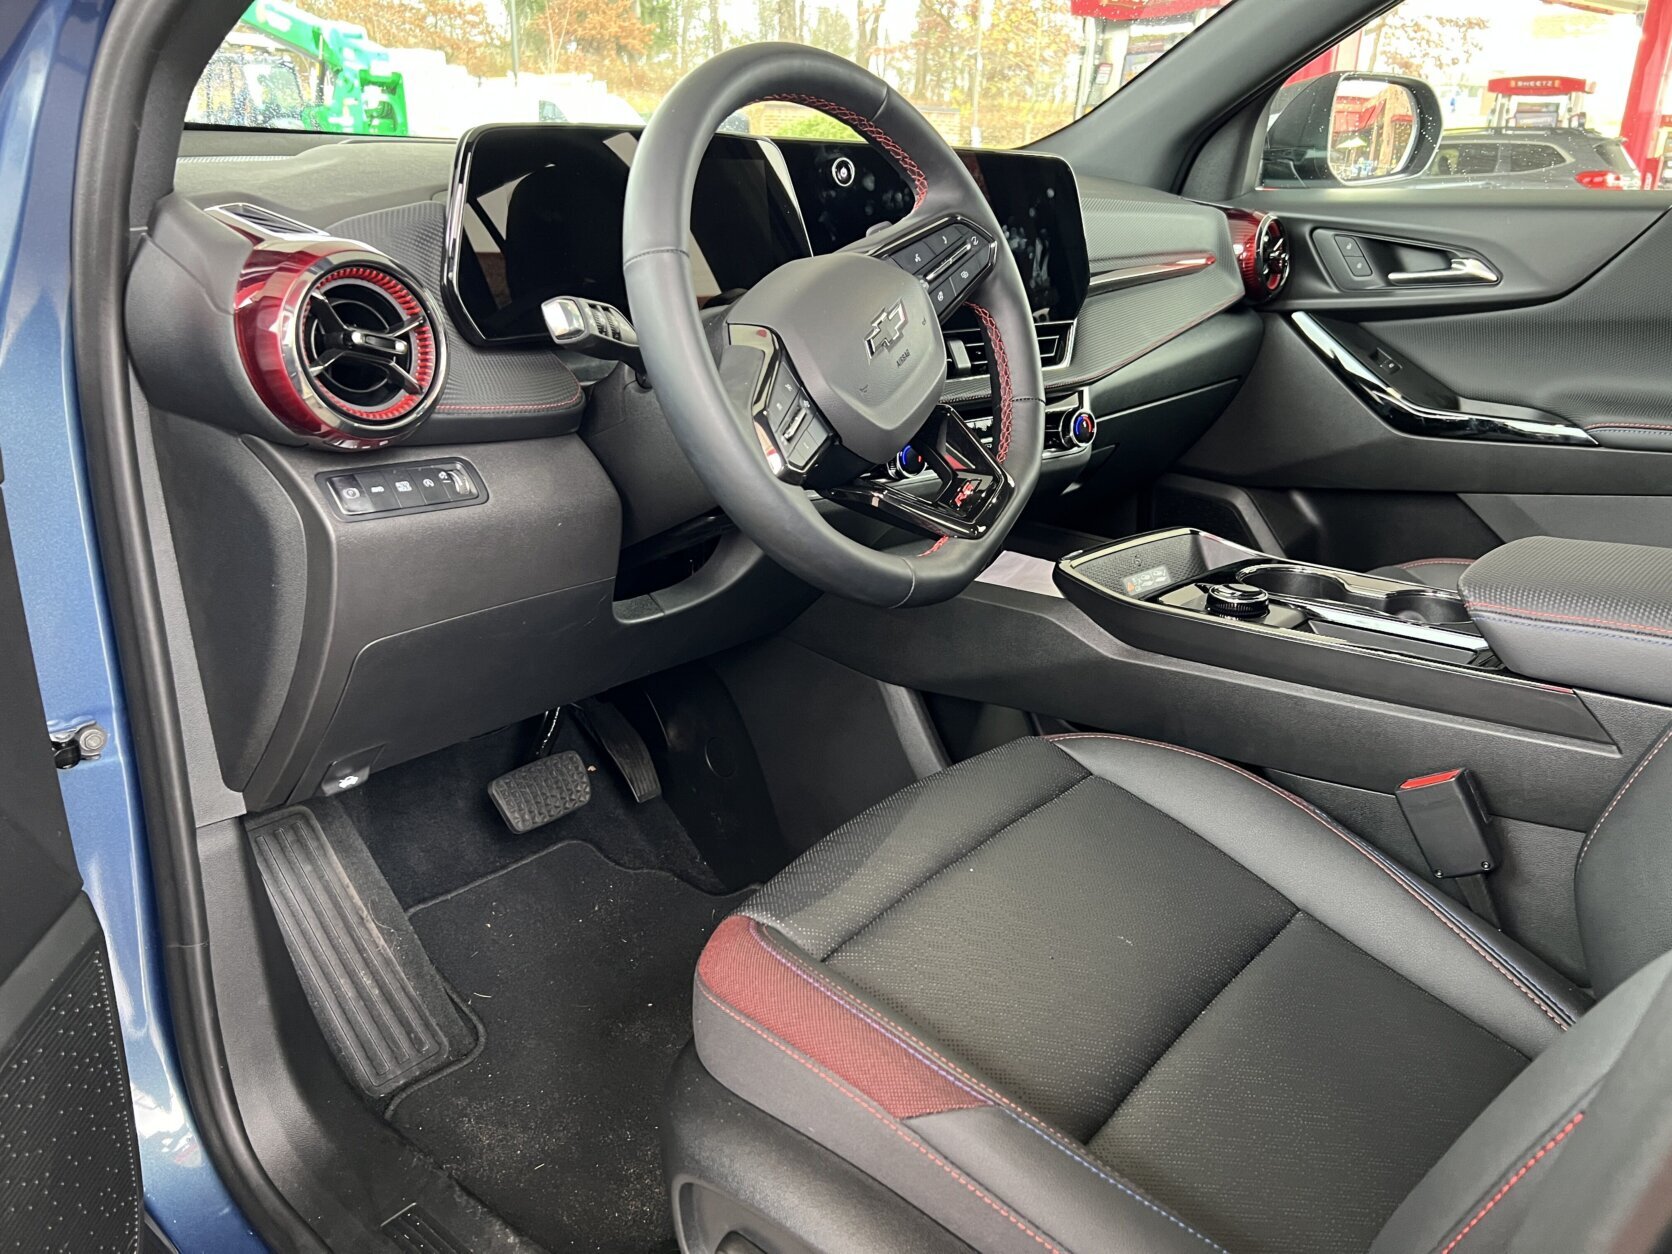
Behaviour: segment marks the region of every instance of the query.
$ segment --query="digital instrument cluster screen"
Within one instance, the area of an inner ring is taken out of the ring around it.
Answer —
[[[462,330],[478,343],[497,344],[547,340],[540,306],[554,295],[580,296],[613,304],[631,316],[622,267],[622,223],[628,174],[639,139],[637,128],[555,124],[481,126],[460,139],[448,212],[446,274],[447,296]],[[750,137],[722,134],[713,139],[700,167],[693,196],[690,247],[694,288],[701,304],[749,288],[783,263],[809,254],[809,243],[783,161],[775,146]]]

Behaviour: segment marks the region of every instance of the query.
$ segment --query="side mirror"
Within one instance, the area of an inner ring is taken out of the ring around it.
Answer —
[[[1349,72],[1334,72],[1284,87],[1273,101],[1262,163],[1262,183],[1268,186],[1349,185],[1410,179],[1425,173],[1439,146],[1443,125],[1441,105],[1432,87],[1416,78]]]

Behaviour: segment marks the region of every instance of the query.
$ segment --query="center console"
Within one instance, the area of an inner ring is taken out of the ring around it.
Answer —
[[[1198,530],[1184,528],[1151,533],[1068,555],[1057,564],[1053,580],[1064,595],[1110,634],[1139,649],[1248,673],[1467,717],[1506,719],[1526,728],[1582,737],[1594,733],[1594,722],[1571,690],[1510,673],[1461,594],[1263,554]]]

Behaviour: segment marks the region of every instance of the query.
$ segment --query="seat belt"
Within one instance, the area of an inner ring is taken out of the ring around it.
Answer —
[[[1498,847],[1477,783],[1468,768],[1454,768],[1404,780],[1395,796],[1431,874],[1437,879],[1455,881],[1471,909],[1495,928],[1501,925],[1485,876],[1499,865]]]

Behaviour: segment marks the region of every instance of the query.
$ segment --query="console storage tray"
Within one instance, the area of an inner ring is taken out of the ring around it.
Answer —
[[[1103,629],[1127,644],[1154,653],[1350,694],[1588,738],[1593,722],[1572,693],[1508,675],[1459,594],[1385,578],[1276,558],[1191,528],[1155,532],[1069,555],[1058,563],[1053,577],[1061,592]]]

